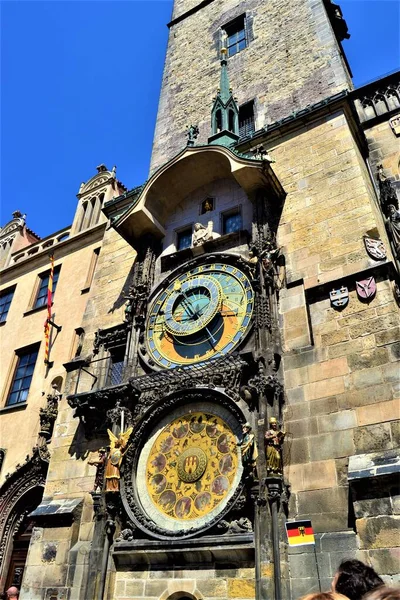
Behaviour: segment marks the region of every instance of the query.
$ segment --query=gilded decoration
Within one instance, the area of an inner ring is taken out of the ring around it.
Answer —
[[[218,507],[226,498],[232,487],[238,467],[237,441],[231,429],[221,417],[203,412],[195,412],[178,417],[165,426],[152,445],[146,464],[146,484],[148,493],[154,506],[163,514],[173,519],[189,521],[203,517]]]

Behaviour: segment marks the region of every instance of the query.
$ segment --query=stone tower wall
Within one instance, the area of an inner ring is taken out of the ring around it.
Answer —
[[[254,0],[215,0],[175,24],[171,25],[150,169],[152,173],[180,151],[186,143],[185,130],[189,124],[198,124],[200,129],[199,143],[205,143],[210,133],[210,111],[219,83],[219,41],[221,28],[236,17],[246,13],[249,46],[228,60],[230,83],[240,105],[253,99],[255,103],[256,130],[352,85],[322,1],[296,0],[289,2],[278,0],[265,3]],[[198,4],[192,0],[175,2],[174,17],[181,16]]]

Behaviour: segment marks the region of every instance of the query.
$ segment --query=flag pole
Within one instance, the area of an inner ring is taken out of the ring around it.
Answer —
[[[50,270],[48,282],[47,295],[47,315],[46,320],[44,325],[45,343],[45,352],[44,363],[49,366],[49,355],[50,347],[49,349],[50,341],[50,325],[52,314],[51,315],[52,301],[53,284],[54,270],[54,254],[49,254],[50,262]]]
[[[314,543],[313,546],[314,546],[314,550],[316,566],[318,581],[319,587],[319,591],[322,592],[321,586],[321,582],[319,570],[317,556],[316,547],[316,543]]]

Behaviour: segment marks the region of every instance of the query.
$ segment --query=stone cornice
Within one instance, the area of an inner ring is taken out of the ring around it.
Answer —
[[[94,227],[86,230],[52,246],[43,250],[39,253],[32,255],[21,261],[7,267],[1,272],[2,280],[2,285],[7,285],[15,279],[31,271],[49,266],[49,253],[54,251],[55,261],[59,260],[67,255],[77,251],[90,244],[103,239],[106,223],[102,223]]]

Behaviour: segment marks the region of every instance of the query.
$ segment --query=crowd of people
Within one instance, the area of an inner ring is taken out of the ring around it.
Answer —
[[[374,569],[360,561],[355,560],[346,560],[341,563],[336,573],[332,582],[332,591],[312,593],[302,597],[300,600],[400,600],[400,588],[388,587]]]

